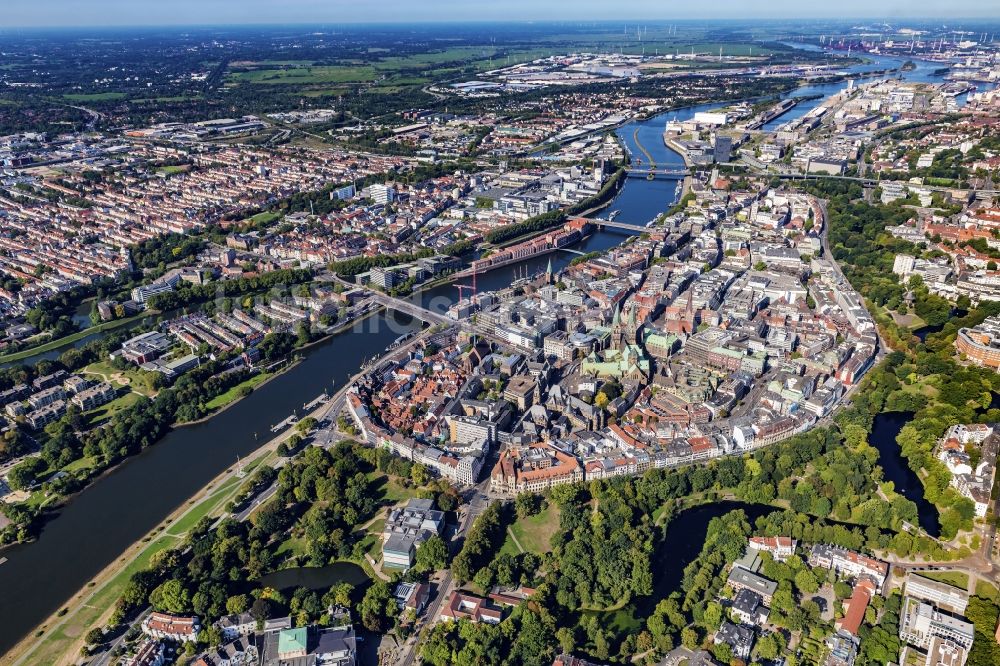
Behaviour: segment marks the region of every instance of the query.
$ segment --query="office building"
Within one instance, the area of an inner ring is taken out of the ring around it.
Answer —
[[[405,507],[392,509],[383,529],[383,567],[408,569],[414,562],[417,548],[430,538],[443,532],[445,518],[444,513],[433,508],[433,499],[411,499]]]
[[[974,638],[974,626],[964,619],[946,613],[930,604],[915,598],[906,597],[900,618],[899,636],[901,640],[912,646],[928,650],[935,638],[948,640],[966,650],[970,649]]]
[[[958,614],[964,614],[970,597],[966,591],[945,583],[932,580],[910,572],[906,578],[905,594],[910,597],[929,602],[939,608]]]

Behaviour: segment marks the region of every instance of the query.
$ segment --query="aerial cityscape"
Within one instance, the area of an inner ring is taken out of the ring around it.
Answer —
[[[0,666],[68,665],[119,666],[591,666],[1000,666],[1000,480],[1000,6],[969,2],[845,2],[836,8],[721,0],[715,9],[648,2],[459,3],[221,2],[12,2],[0,38]]]

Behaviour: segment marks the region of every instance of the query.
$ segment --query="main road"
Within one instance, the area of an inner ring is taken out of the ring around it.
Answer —
[[[433,626],[439,619],[442,606],[450,596],[455,586],[455,581],[449,566],[437,585],[437,591],[434,599],[428,606],[417,628],[404,644],[396,662],[397,666],[412,666],[417,655],[417,644],[421,628]],[[490,479],[486,479],[465,493],[466,509],[453,537],[449,542],[449,551],[453,557],[460,548],[469,529],[476,519],[489,506],[490,500],[485,491]]]

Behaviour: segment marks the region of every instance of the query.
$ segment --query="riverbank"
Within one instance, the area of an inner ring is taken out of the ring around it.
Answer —
[[[114,604],[133,573],[147,567],[153,555],[181,542],[187,531],[205,517],[221,517],[226,514],[225,507],[238,492],[243,479],[238,468],[233,466],[220,473],[194,495],[174,510],[156,527],[130,546],[120,558],[108,566],[83,588],[71,597],[71,606],[65,606],[42,623],[26,638],[0,659],[0,666],[34,663],[68,664],[72,662],[83,645],[82,636],[91,628],[105,625],[114,609]],[[249,474],[262,465],[271,463],[277,459],[276,448],[297,433],[295,429],[289,429],[270,439],[250,454],[251,461],[242,468]],[[328,400],[304,416],[318,418],[330,406]],[[38,641],[38,635],[52,626],[44,640]],[[41,660],[26,662],[27,657],[38,656]],[[271,380],[282,373],[276,373]]]
[[[0,565],[0,589],[20,602],[15,605],[0,605],[0,653],[12,647],[140,538],[218,474],[260,447],[254,433],[270,438],[269,428],[331,386],[332,379],[339,385],[357,372],[359,359],[381,354],[405,329],[416,329],[412,319],[382,312],[365,314],[378,318],[371,326],[365,325],[364,335],[354,335],[350,330],[320,340],[300,351],[306,361],[274,377],[270,382],[205,421],[169,431],[155,446],[150,446],[81,491],[57,513],[48,514],[44,528],[33,542],[4,549],[5,564]],[[94,526],[100,526],[99,538],[95,536]]]
[[[88,479],[82,487],[69,494],[49,496],[43,504],[45,514],[65,506],[92,485],[117,470],[135,456],[127,456]],[[155,446],[171,432],[203,424],[218,416],[248,398],[250,394],[233,398],[198,419],[170,424],[168,432],[149,446]],[[294,350],[294,352],[304,352],[317,345],[324,343],[340,333],[378,313],[383,308],[377,308],[340,325],[316,339]],[[257,381],[252,390],[259,390],[282,375],[295,368],[303,361],[297,356],[279,370],[267,375],[265,379]],[[0,552],[35,540],[31,540],[0,545]],[[259,376],[254,376],[249,380],[233,387],[216,398],[234,391],[254,380]]]
[[[691,168],[692,164],[686,149],[674,139],[664,136],[663,140],[665,145],[680,156],[684,163],[685,167]]]
[[[146,568],[153,555],[180,542],[186,532],[204,517],[221,516],[227,503],[238,491],[242,481],[235,466],[230,466],[169,513],[159,524],[128,547],[120,557],[106,567],[86,585],[71,596],[69,601],[35,628],[0,659],[0,666],[18,666],[35,663],[58,664],[72,664],[83,644],[82,636],[91,628],[105,624],[114,608],[114,604],[133,572]],[[244,467],[247,472],[277,459],[276,448],[297,432],[291,428],[275,436],[246,455],[252,461]],[[353,375],[330,399],[303,416],[320,419],[328,409],[343,400],[349,386],[363,374],[363,370]],[[432,330],[426,330],[389,354],[397,354],[416,344]],[[370,575],[376,573],[367,562],[357,561]],[[47,658],[25,661],[28,657],[37,655]],[[338,332],[358,321],[353,319]],[[47,631],[42,641],[38,633]],[[317,344],[328,341],[324,339],[309,344]],[[371,311],[362,320],[377,313]],[[285,373],[276,373],[275,378]]]
[[[584,216],[608,206],[619,194],[627,177],[625,167],[619,167],[598,193],[575,204],[561,208],[557,211],[542,214],[496,230],[502,231],[512,227],[531,227],[525,233],[519,234],[492,245],[489,249],[495,249],[518,244],[529,238],[534,238],[551,232],[565,223],[567,219]],[[516,256],[489,266],[478,272],[486,272],[524,261],[562,249],[558,247],[548,247],[527,256]],[[471,266],[451,274],[454,279],[470,277],[477,271]]]
[[[130,455],[105,468],[95,475],[89,478],[83,486],[72,492],[64,495],[50,495],[39,506],[42,511],[37,520],[43,520],[41,531],[45,529],[44,523],[45,515],[67,506],[77,497],[86,491],[89,487],[116,472],[135,456]],[[158,440],[149,446],[155,446],[172,432],[206,423],[240,402],[248,396],[236,399],[204,416],[198,419],[181,423],[176,422],[170,425],[168,431]],[[280,371],[271,374],[263,381],[258,384],[258,389],[297,365],[297,361],[288,365]],[[4,551],[20,546],[33,543],[38,537],[27,541],[15,542],[0,545],[0,556]],[[16,504],[30,503],[30,497]]]
[[[125,318],[102,323],[28,349],[0,355],[0,365],[25,360],[41,354],[68,346],[92,335],[116,329],[148,317],[155,317],[161,313],[157,310],[149,310],[142,313]]]
[[[110,564],[68,600],[61,609],[51,615],[10,650],[0,658],[0,666],[19,666],[23,664],[73,664],[84,644],[83,638],[90,628],[104,626],[114,611],[115,603],[122,593],[132,574],[148,567],[153,555],[181,544],[187,532],[205,517],[221,516],[227,503],[238,493],[242,479],[237,476],[237,470],[233,466],[220,474],[198,493],[168,515],[159,525],[133,544],[114,562]],[[289,437],[291,433],[285,433],[260,449],[264,454],[248,463],[244,468],[247,472],[252,472],[270,459],[264,449],[277,447],[278,440]]]

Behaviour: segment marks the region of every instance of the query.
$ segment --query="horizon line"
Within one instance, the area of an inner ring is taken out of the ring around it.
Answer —
[[[963,21],[994,22],[1000,25],[1000,17],[966,16],[943,17],[939,16],[910,17],[902,21],[897,17],[864,16],[844,17],[833,16],[825,17],[792,16],[788,17],[736,16],[722,18],[705,16],[678,18],[649,18],[637,17],[605,19],[488,19],[458,18],[446,20],[434,19],[418,19],[389,21],[355,20],[325,20],[284,22],[264,21],[189,23],[97,23],[53,25],[49,24],[28,24],[0,26],[0,34],[18,30],[55,31],[97,29],[231,28],[248,27],[314,27],[335,25],[358,27],[369,26],[456,25],[558,25],[617,24],[638,22],[671,24],[703,22],[753,22],[776,23],[801,22],[850,22],[855,21],[891,23],[901,25],[932,21],[954,23]]]

